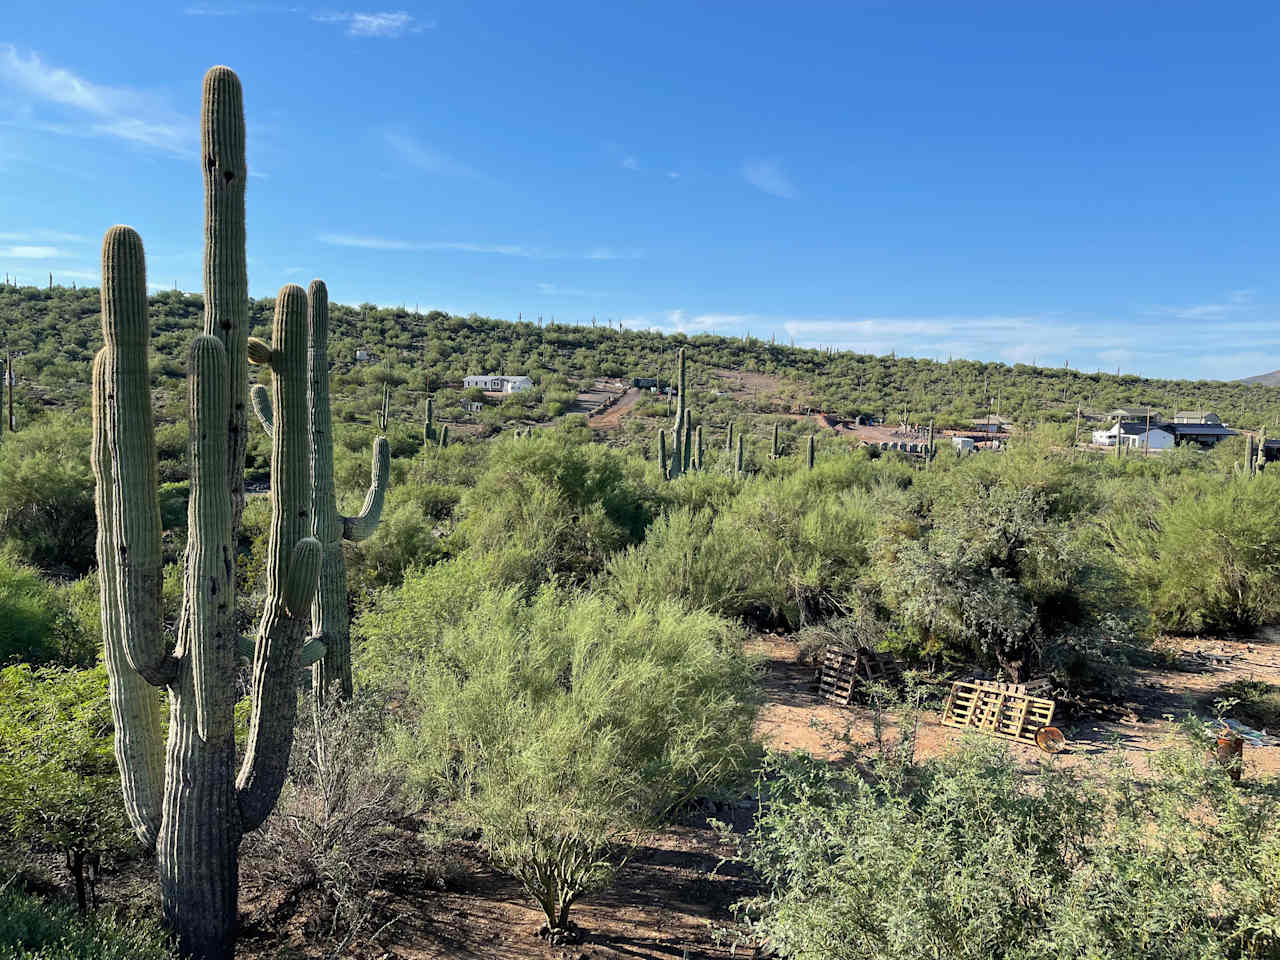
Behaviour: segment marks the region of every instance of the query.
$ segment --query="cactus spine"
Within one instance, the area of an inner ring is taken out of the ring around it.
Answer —
[[[815,461],[815,437],[811,433],[807,440],[806,464],[808,470],[813,470]]]
[[[148,379],[149,336],[142,242],[130,227],[112,227],[103,239],[102,298],[104,345],[94,362],[94,435],[92,459],[95,472],[102,619],[125,805],[140,840],[156,849],[164,915],[185,954],[203,958],[231,957],[237,918],[238,848],[243,833],[259,826],[279,796],[291,747],[296,699],[294,676],[306,625],[299,613],[310,601],[319,571],[320,545],[308,536],[310,464],[306,434],[304,326],[306,297],[297,287],[283,290],[277,304],[274,350],[270,348],[279,421],[274,428],[271,495],[273,514],[268,551],[268,597],[259,628],[251,686],[253,705],[247,752],[236,779],[233,710],[236,698],[233,554],[234,495],[227,482],[230,425],[227,351],[219,338],[201,334],[192,341],[188,365],[191,475],[183,606],[176,649],[167,650],[161,620],[159,523],[155,456]],[[167,687],[170,713],[167,755],[160,759],[158,700],[152,687]]]

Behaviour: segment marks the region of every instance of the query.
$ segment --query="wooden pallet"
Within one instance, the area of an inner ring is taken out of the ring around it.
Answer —
[[[993,736],[1032,745],[1036,744],[1036,733],[1042,727],[1051,725],[1056,704],[1052,700],[998,687],[1014,685],[967,681],[957,681],[952,684],[943,712],[942,723],[948,726],[978,730]]]
[[[822,668],[819,677],[819,690],[822,697],[829,702],[847,706],[851,702],[855,688],[862,682],[893,682],[901,677],[901,668],[892,656],[861,647],[851,650],[832,644],[825,648]]]

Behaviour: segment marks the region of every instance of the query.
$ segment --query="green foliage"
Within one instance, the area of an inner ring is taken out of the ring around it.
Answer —
[[[796,960],[892,960],[927,956],[945,960],[1056,960],[1065,956],[1113,960],[1264,960],[1280,952],[1280,837],[1275,784],[1234,788],[1221,769],[1191,751],[1163,753],[1156,760],[1153,781],[1140,784],[1125,765],[1088,775],[1047,767],[1028,779],[1005,749],[988,741],[929,762],[878,760],[865,769],[831,766],[801,755],[768,757],[761,776],[769,785],[760,815],[743,852],[766,885],[766,894],[743,905],[781,955]]]
[[[1230,711],[1231,716],[1254,728],[1272,733],[1280,732],[1280,686],[1255,679],[1239,679],[1226,684],[1220,691],[1220,697],[1229,701],[1235,701]]]
[[[96,657],[100,628],[96,615],[97,597],[87,598],[87,590],[93,589],[93,581],[88,579],[61,589],[5,551],[0,553],[0,665],[14,661],[35,664],[58,663],[77,666],[90,666]],[[91,599],[93,607],[87,606],[86,599]]]
[[[11,889],[0,889],[0,960],[170,960],[174,955],[157,923],[100,915],[84,916]]]
[[[515,590],[483,592],[471,610],[436,632],[431,621],[418,625],[418,658],[395,747],[415,785],[449,804],[453,817],[480,829],[496,863],[517,877],[546,913],[549,928],[563,928],[570,904],[581,894],[607,882],[618,862],[618,845],[654,823],[680,801],[737,781],[751,759],[751,729],[757,697],[754,672],[730,626],[707,613],[687,613],[672,601],[625,612],[600,595],[568,595],[546,588],[528,603]]]
[[[0,810],[0,827],[22,843],[64,854],[76,880],[78,896],[82,909],[93,892],[84,885],[94,877],[90,870],[102,854],[127,849],[134,843],[125,816],[113,751],[113,731],[105,670],[101,667],[85,671],[17,665],[0,670]]]
[[[1128,512],[1110,517],[1107,524],[1108,544],[1132,571],[1135,589],[1141,602],[1149,609],[1154,627],[1177,632],[1217,632],[1271,622],[1280,616],[1280,531],[1276,521],[1280,492],[1280,472],[1265,472],[1254,478],[1234,478],[1226,482],[1207,476],[1183,476],[1155,488],[1145,502],[1128,502]]]
[[[86,417],[64,414],[50,417],[15,434],[6,434],[0,446],[0,541],[29,562],[46,571],[79,575],[89,570],[93,562],[96,530],[93,499],[93,480],[88,463],[89,433]]]

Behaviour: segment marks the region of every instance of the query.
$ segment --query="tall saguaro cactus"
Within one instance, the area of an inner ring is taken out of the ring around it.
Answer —
[[[295,677],[320,564],[320,544],[310,536],[310,460],[306,404],[305,293],[287,286],[278,297],[271,347],[255,340],[252,353],[272,367],[275,411],[271,468],[272,520],[267,557],[267,599],[254,646],[251,719],[246,754],[236,777],[233,711],[236,698],[233,557],[234,495],[226,480],[230,441],[228,352],[219,338],[203,334],[192,340],[188,364],[191,477],[183,604],[176,645],[171,650],[162,629],[160,529],[149,382],[149,343],[143,246],[135,230],[117,225],[103,239],[102,321],[105,344],[94,362],[92,460],[96,481],[101,601],[106,660],[126,809],[140,840],[156,850],[164,915],[185,955],[219,960],[232,956],[237,917],[238,849],[243,834],[260,826],[279,796],[291,750],[296,706]],[[167,690],[170,716],[167,749],[161,758],[159,700],[153,687]]]
[[[677,399],[672,432],[672,444],[668,474],[673,480],[688,468],[689,445],[687,435],[689,419],[687,405],[686,351],[682,346],[678,352],[676,378]]]
[[[226,471],[232,498],[232,531],[238,531],[244,506],[244,466],[246,447],[248,373],[245,353],[249,324],[245,218],[245,193],[247,174],[242,88],[238,76],[226,66],[215,66],[207,72],[203,80],[201,118],[201,152],[205,194],[204,295],[204,333],[219,338],[227,354],[228,421]]]
[[[807,438],[806,465],[808,470],[813,470],[815,463],[815,438],[812,434]]]
[[[349,697],[353,690],[347,598],[347,582],[342,541],[357,542],[368,538],[376,529],[382,511],[389,474],[389,445],[385,436],[376,437],[373,446],[371,480],[361,512],[353,517],[342,516],[337,509],[333,470],[332,422],[329,389],[329,362],[327,354],[329,312],[327,288],[322,280],[313,280],[307,293],[307,399],[310,427],[310,452],[314,466],[309,497],[312,520],[311,532],[324,548],[320,577],[311,614],[312,639],[323,643],[324,653],[313,669],[313,690],[319,698],[336,683],[342,697]],[[261,384],[253,388],[253,405],[268,432],[272,429],[272,407]],[[389,387],[384,388],[384,412]],[[385,412],[379,423],[385,425]]]

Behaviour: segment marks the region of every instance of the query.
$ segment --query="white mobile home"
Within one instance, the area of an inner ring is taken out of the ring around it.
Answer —
[[[1163,427],[1153,425],[1148,432],[1144,423],[1133,421],[1121,420],[1106,430],[1094,431],[1092,436],[1094,445],[1114,447],[1118,441],[1123,447],[1150,450],[1164,450],[1174,447],[1174,435]]]
[[[515,393],[530,389],[534,386],[531,377],[525,376],[486,375],[471,375],[464,378],[464,388],[477,388],[489,392]]]

